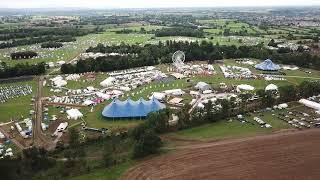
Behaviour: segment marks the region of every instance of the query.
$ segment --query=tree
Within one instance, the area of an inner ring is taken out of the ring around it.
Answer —
[[[152,129],[149,129],[145,131],[145,132],[141,137],[134,147],[133,156],[135,158],[140,158],[144,157],[148,155],[154,154],[158,152],[160,147],[162,146],[162,142],[161,140]]]
[[[187,104],[183,106],[180,111],[178,111],[177,115],[179,119],[178,122],[178,127],[179,129],[183,129],[189,126],[187,125],[190,124],[190,115],[188,111],[191,108],[189,104]]]
[[[162,133],[166,132],[169,128],[169,119],[170,114],[169,109],[164,109],[157,112],[151,113],[150,113],[147,118],[148,127],[153,129],[158,133]]]
[[[314,95],[316,95],[320,93],[320,81],[306,81],[302,82],[299,86],[299,88],[300,96],[301,96],[305,98],[310,97]]]
[[[205,121],[211,122],[215,122],[217,120],[214,116],[213,109],[213,104],[211,100],[209,100],[208,103],[204,104],[204,112],[205,116],[204,117]]]
[[[252,95],[248,93],[241,93],[239,96],[239,97],[241,100],[241,106],[243,106],[244,110],[247,108],[247,103],[250,97],[252,97]]]
[[[74,128],[70,128],[69,131],[69,136],[70,138],[69,143],[70,147],[75,148],[77,148],[80,144],[79,138],[80,140],[79,132],[76,132],[78,131]]]
[[[286,85],[288,86],[281,86],[279,87],[280,99],[281,102],[288,102],[297,100],[297,93],[298,95],[297,88],[295,86],[291,85]]]

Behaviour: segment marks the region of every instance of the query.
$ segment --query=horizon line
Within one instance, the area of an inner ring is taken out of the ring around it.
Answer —
[[[57,7],[59,6],[53,7],[55,6],[49,7],[0,7],[0,9],[22,10],[25,9],[25,10],[36,9],[74,9],[93,10],[110,10],[129,9],[169,9],[176,8],[181,9],[185,8],[194,9],[200,9],[219,8],[261,8],[266,7],[270,8],[283,7],[302,7],[300,8],[307,7],[320,7],[320,3],[319,5],[313,5],[308,4],[304,5],[273,5],[261,6],[257,5],[253,6],[248,5],[246,6],[214,6],[200,7],[202,6],[196,7],[187,6],[183,7],[184,6],[176,7],[172,6],[162,7],[79,7],[65,6]]]

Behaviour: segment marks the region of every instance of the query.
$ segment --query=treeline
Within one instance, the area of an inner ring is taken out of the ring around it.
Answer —
[[[24,51],[23,52],[19,52],[11,53],[11,55],[10,53],[11,59],[15,60],[16,59],[30,59],[39,55],[35,52],[31,51]]]
[[[61,67],[61,72],[66,74],[73,73],[79,73],[91,71],[97,71],[95,72],[104,71],[102,72],[108,71],[119,70],[143,66],[155,65],[161,63],[170,63],[172,62],[171,58],[174,52],[180,50],[185,52],[186,56],[186,61],[202,60],[211,62],[225,58],[225,59],[240,58],[272,59],[274,62],[283,64],[296,65],[302,67],[309,68],[320,69],[320,56],[314,56],[307,52],[301,53],[287,53],[283,54],[264,48],[262,44],[255,46],[242,46],[238,47],[234,46],[226,46],[214,45],[210,42],[204,41],[200,43],[196,42],[182,42],[168,41],[165,43],[159,42],[159,44],[153,45],[149,44],[144,46],[134,45],[128,45],[123,43],[119,45],[105,46],[100,44],[95,47],[90,47],[86,52],[117,53],[124,54],[128,53],[133,54],[138,54],[138,56],[132,57],[133,56],[119,57],[102,57],[95,59],[77,61],[77,64],[66,64]]]
[[[31,38],[29,39],[13,40],[10,42],[6,42],[0,43],[0,49],[15,47],[20,46],[29,45],[46,42],[50,41],[63,42],[72,42],[77,40],[74,37],[70,36],[45,36],[47,37]]]
[[[172,28],[165,28],[159,29],[155,31],[155,36],[157,37],[174,36],[181,36],[196,37],[200,38],[204,37],[205,34],[203,30],[199,29],[190,28],[182,27],[176,27]]]
[[[137,33],[141,34],[152,33],[153,35],[154,31],[155,30],[151,31],[146,31],[145,28],[141,27],[140,30],[136,30],[130,29],[125,28],[120,30],[114,31],[116,34],[126,34]]]
[[[85,17],[81,17],[81,21],[80,21],[79,25],[90,25],[88,24],[97,25],[115,24],[120,25],[118,24],[123,24],[132,22],[141,20],[142,19],[138,19],[128,16],[87,16]]]
[[[63,46],[64,45],[60,42],[47,42],[42,44],[41,43],[41,48],[59,48]]]
[[[83,36],[88,34],[97,32],[97,29],[93,29],[67,28],[22,28],[20,29],[8,29],[0,30],[0,41],[7,41],[13,39],[32,38],[46,36],[73,36],[71,37],[79,36]]]
[[[45,67],[45,63],[40,63],[32,65],[31,65],[27,63],[25,64],[21,63],[17,64],[14,66],[7,66],[6,63],[2,62],[1,64],[0,73],[0,78],[6,78],[22,76],[37,75],[44,74],[46,70]]]

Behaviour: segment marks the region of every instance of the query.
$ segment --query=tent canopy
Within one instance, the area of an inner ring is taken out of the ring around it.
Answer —
[[[261,63],[256,65],[255,68],[260,70],[267,71],[276,71],[280,69],[280,66],[275,64],[269,59],[265,60],[265,61]]]
[[[78,109],[69,109],[71,110],[67,110],[66,112],[71,119],[75,119],[76,120],[84,116],[83,115]]]
[[[145,117],[151,112],[155,112],[165,108],[166,106],[158,101],[156,98],[150,99],[152,100],[147,101],[142,98],[141,97],[138,101],[134,101],[129,98],[127,100],[123,101],[117,100],[119,99],[114,99],[110,104],[106,106],[102,112],[102,116],[109,118],[128,118],[141,117]]]
[[[269,91],[278,90],[278,87],[277,86],[273,84],[269,84],[265,89],[265,91]]]
[[[255,88],[253,86],[245,84],[242,84],[237,86],[237,91],[243,91],[241,90],[249,91],[253,91]]]
[[[208,84],[204,82],[198,82],[196,86],[195,87],[196,89],[204,91],[206,90],[210,90],[211,88],[212,87]]]

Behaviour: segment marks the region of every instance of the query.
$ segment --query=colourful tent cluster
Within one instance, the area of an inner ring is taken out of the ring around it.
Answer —
[[[265,60],[265,61],[261,63],[256,65],[255,68],[260,70],[267,71],[275,71],[280,70],[280,66],[276,64],[275,64],[269,59]]]
[[[129,98],[127,100],[123,101],[117,100],[119,99],[114,99],[110,104],[106,106],[102,112],[102,116],[109,118],[137,118],[146,117],[149,113],[158,111],[165,108],[166,106],[158,101],[158,100],[154,98],[148,101],[144,100],[145,99],[141,98],[137,101],[134,101]]]

